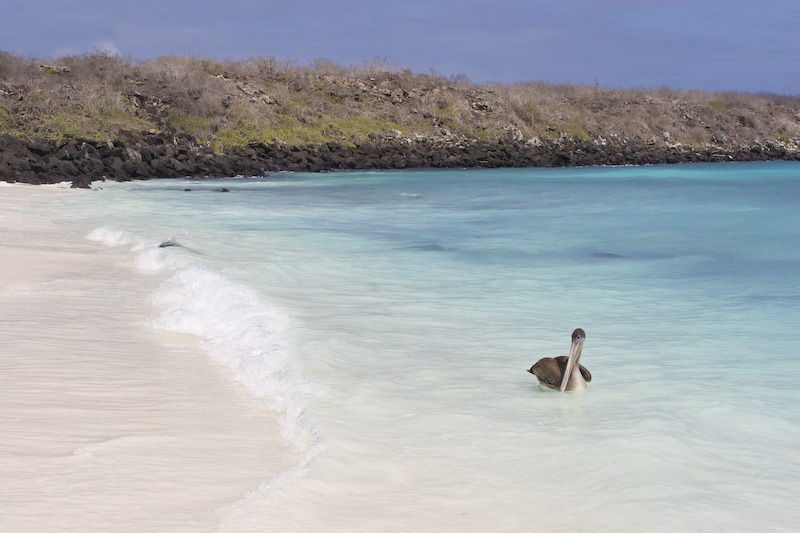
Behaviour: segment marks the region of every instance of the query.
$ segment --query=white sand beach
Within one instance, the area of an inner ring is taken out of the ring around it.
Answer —
[[[93,193],[59,188],[1,184],[0,189],[0,480],[0,531],[213,532],[230,506],[265,481],[297,464],[295,455],[281,448],[273,414],[253,405],[252,397],[210,362],[191,337],[153,330],[146,321],[155,315],[150,296],[162,280],[159,274],[143,274],[134,269],[129,251],[123,247],[111,248],[86,240],[82,233],[31,217],[29,207],[49,201],[56,195]]]

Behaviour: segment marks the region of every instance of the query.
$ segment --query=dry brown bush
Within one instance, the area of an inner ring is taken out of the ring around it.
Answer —
[[[66,136],[114,136],[119,129],[174,129],[196,135],[200,139],[226,148],[251,138],[263,140],[278,136],[290,141],[362,138],[366,128],[401,129],[406,136],[446,130],[474,138],[497,138],[512,133],[526,138],[571,136],[583,139],[629,139],[659,143],[743,145],[752,142],[800,138],[800,97],[736,92],[681,91],[666,87],[619,89],[540,82],[475,85],[462,76],[448,78],[433,71],[419,75],[378,57],[359,65],[343,66],[324,58],[305,65],[263,56],[242,61],[222,61],[204,57],[168,56],[144,62],[96,53],[44,61],[28,60],[0,51],[0,122],[5,130],[20,135]],[[41,63],[58,66],[54,69],[39,69]]]

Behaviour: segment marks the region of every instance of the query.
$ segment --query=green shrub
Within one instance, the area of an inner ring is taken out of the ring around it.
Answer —
[[[169,118],[169,121],[172,126],[179,130],[192,135],[195,135],[207,129],[211,123],[210,119],[196,115],[188,114],[181,114]]]
[[[0,106],[0,134],[5,133],[13,133],[17,128],[15,122],[8,111],[4,108]]]
[[[120,110],[105,110],[84,115],[73,112],[58,114],[41,114],[29,122],[23,133],[32,136],[58,139],[79,137],[97,139],[114,139],[120,130],[141,131],[149,129],[149,124],[143,120]]]
[[[559,129],[564,133],[576,139],[585,141],[591,139],[591,137],[581,124],[576,121],[573,121],[568,123],[562,124]]]
[[[283,115],[274,123],[260,123],[240,121],[219,131],[211,141],[211,145],[217,153],[228,153],[236,148],[244,146],[251,141],[255,141],[270,144],[274,143],[275,139],[292,145],[319,144],[325,141],[320,131],[319,127],[302,123],[294,117]]]
[[[35,136],[60,139],[66,137],[91,137],[85,125],[85,120],[81,117],[69,117],[54,115],[40,115],[31,121],[29,125],[30,132]]]

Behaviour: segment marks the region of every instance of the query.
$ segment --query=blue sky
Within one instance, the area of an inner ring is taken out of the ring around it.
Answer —
[[[359,65],[376,57],[417,72],[435,71],[448,76],[463,74],[476,83],[531,81],[599,85],[612,87],[667,86],[681,89],[730,90],[800,95],[800,0],[278,0],[1,0],[0,5],[0,50],[27,57],[51,58],[100,50],[142,60],[168,55],[200,55],[221,59],[268,57],[305,64],[322,57],[346,65]]]

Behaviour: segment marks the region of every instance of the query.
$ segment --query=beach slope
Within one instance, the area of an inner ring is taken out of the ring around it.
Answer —
[[[212,365],[193,337],[158,331],[148,325],[156,312],[149,297],[162,281],[159,274],[143,274],[135,270],[129,250],[106,247],[83,238],[84,234],[33,216],[63,194],[93,194],[64,188],[0,185],[0,380],[0,519],[0,531],[215,531],[229,507],[259,485],[296,464],[296,457],[281,447],[273,414],[253,404],[253,398],[219,368]]]

